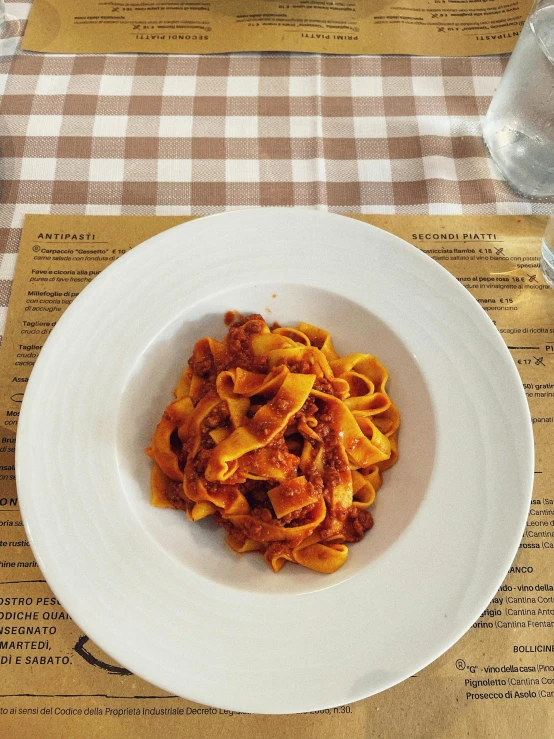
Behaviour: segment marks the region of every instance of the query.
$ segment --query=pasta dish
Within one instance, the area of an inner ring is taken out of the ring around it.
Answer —
[[[388,372],[375,356],[358,352],[339,357],[327,331],[302,322],[296,328],[269,326],[260,315],[241,316],[230,311],[225,317],[229,332],[221,343],[208,336],[199,340],[174,392],[175,400],[166,408],[146,452],[154,461],[151,479],[152,505],[182,509],[192,522],[210,516],[227,531],[227,542],[236,553],[259,552],[276,573],[289,561],[322,573],[333,573],[347,561],[348,544],[359,541],[374,524],[369,509],[382,482],[382,473],[396,462],[399,413],[386,391]]]

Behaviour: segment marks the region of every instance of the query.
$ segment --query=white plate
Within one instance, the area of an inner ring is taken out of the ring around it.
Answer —
[[[16,468],[19,497],[30,544],[48,583],[76,622],[98,645],[133,672],[172,693],[219,708],[264,713],[289,713],[326,708],[354,701],[391,687],[427,665],[459,639],[490,602],[515,556],[529,509],[533,474],[533,449],[530,416],[521,382],[505,344],[480,306],[449,273],[415,248],[388,233],[349,218],[300,209],[265,209],[234,212],[205,218],[165,231],[132,250],[98,276],[67,310],[43,348],[27,388],[19,422]],[[276,576],[258,555],[236,555],[223,544],[223,532],[207,521],[190,524],[181,512],[149,506],[149,461],[143,453],[196,340],[205,335],[224,336],[222,316],[227,309],[261,313],[284,325],[304,320],[330,330],[339,352],[374,352],[390,370],[390,392],[401,413],[400,460],[387,474],[373,509],[376,525],[363,541],[351,547],[347,564],[328,577],[289,564]]]

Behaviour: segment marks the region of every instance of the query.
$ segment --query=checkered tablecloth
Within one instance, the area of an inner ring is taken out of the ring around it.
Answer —
[[[7,12],[23,20],[7,22],[0,44],[0,254],[0,322],[5,314],[22,223],[25,213],[198,215],[251,206],[287,206],[318,207],[341,213],[428,214],[548,214],[553,203],[533,203],[517,197],[501,180],[484,149],[480,125],[507,59],[500,57],[461,58],[359,57],[289,54],[252,54],[189,56],[119,54],[76,56],[20,52],[20,38],[31,3],[6,1]]]

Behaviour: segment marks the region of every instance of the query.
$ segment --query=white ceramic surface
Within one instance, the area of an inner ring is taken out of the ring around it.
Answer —
[[[515,556],[527,517],[533,481],[533,446],[530,416],[520,379],[506,346],[482,308],[446,270],[415,248],[388,233],[349,218],[301,209],[256,209],[206,217],[165,231],[132,250],[95,278],[62,317],[43,348],[27,388],[19,421],[16,458],[17,486],[26,529],[35,556],[51,588],[83,631],[110,655],[138,675],[172,693],[216,707],[259,713],[294,713],[345,704],[384,690],[423,668],[455,643],[489,604]],[[274,575],[258,555],[237,556],[223,543],[223,533],[208,520],[192,524],[179,512],[149,506],[149,461],[143,453],[196,340],[206,334],[221,338],[226,330],[221,317],[227,309],[259,313],[284,325],[304,320],[330,330],[339,352],[374,352],[390,370],[389,390],[401,413],[400,460],[386,475],[374,507],[375,528],[351,548],[346,565],[332,576],[323,576],[290,564]]]

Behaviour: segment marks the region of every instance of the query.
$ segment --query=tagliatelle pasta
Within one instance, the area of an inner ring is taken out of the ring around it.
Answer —
[[[347,544],[361,540],[374,523],[369,509],[382,482],[382,472],[396,463],[399,414],[386,391],[388,372],[374,355],[358,353],[338,357],[328,332],[304,322],[293,328],[268,326],[260,315],[243,316],[227,313],[228,334],[221,343],[209,337],[199,340],[174,393],[176,398],[166,409],[146,452],[154,461],[151,481],[152,505],[183,509],[192,522],[210,516],[227,531],[227,542],[236,553],[259,551],[276,573],[289,561],[322,573],[332,573],[343,565],[348,555]]]

